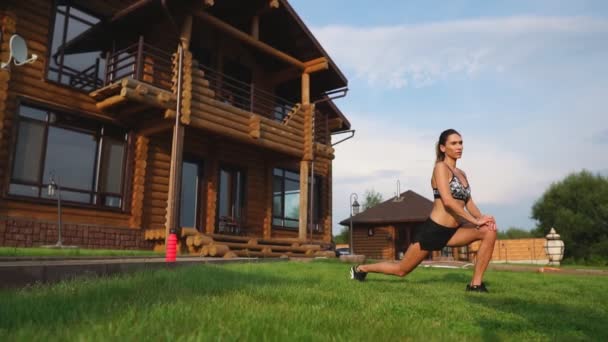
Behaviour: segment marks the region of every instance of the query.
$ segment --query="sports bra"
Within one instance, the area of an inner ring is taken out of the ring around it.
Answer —
[[[450,169],[451,173],[452,171],[453,176],[449,183],[451,193],[453,198],[467,202],[471,198],[471,193],[470,184],[465,187],[460,181],[451,168]],[[433,195],[435,199],[441,198],[438,188],[433,188]]]

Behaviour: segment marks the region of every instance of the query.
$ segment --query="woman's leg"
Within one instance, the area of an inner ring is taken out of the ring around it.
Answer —
[[[448,242],[447,246],[452,247],[459,247],[468,245],[475,241],[481,240],[481,244],[477,253],[477,259],[472,280],[471,285],[478,285],[482,282],[484,273],[492,256],[496,238],[496,230],[491,230],[486,224],[478,229],[471,227],[461,227],[452,237]]]
[[[375,264],[361,265],[358,267],[358,271],[373,273],[380,273],[396,275],[402,277],[403,277],[409,273],[427,257],[428,251],[420,249],[420,243],[415,243],[410,245],[405,254],[401,262],[397,263],[384,262]]]

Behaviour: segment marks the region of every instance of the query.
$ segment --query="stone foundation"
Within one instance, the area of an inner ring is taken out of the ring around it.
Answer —
[[[133,249],[152,250],[153,246],[151,242],[144,240],[144,230],[138,229],[107,227],[93,225],[62,223],[62,241],[64,245],[74,245],[81,248],[102,249]],[[57,222],[29,220],[20,218],[9,218],[5,217],[0,219],[0,246],[15,247],[37,247],[43,245],[51,245],[56,243],[58,237]]]

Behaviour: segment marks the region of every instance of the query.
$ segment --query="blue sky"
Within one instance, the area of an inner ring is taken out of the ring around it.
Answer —
[[[462,133],[466,151],[457,165],[466,171],[472,184],[473,196],[484,213],[496,215],[500,228],[515,226],[530,230],[536,223],[530,219],[531,207],[551,183],[558,181],[570,173],[585,169],[608,175],[608,51],[608,2],[540,0],[514,1],[419,1],[377,0],[373,2],[337,0],[290,0],[293,6],[349,80],[349,95],[337,102],[356,130],[355,138],[336,146],[334,166],[333,222],[336,231],[337,222],[348,216],[348,194],[355,192],[362,196],[365,190],[373,188],[387,199],[395,194],[398,179],[402,190],[411,189],[431,199],[430,178],[434,160],[434,143],[442,130],[453,127]]]

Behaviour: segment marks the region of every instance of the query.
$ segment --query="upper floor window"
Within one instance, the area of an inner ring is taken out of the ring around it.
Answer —
[[[102,51],[78,53],[67,53],[64,48],[68,42],[72,40],[99,22],[100,18],[75,7],[72,5],[72,1],[66,0],[61,0],[55,2],[55,13],[53,26],[51,48],[48,63],[47,79],[81,90],[89,92],[101,86],[105,67],[105,61],[99,57]]]
[[[91,121],[69,114],[40,107],[21,104],[19,110],[17,137],[14,152],[9,194],[13,195],[37,198],[51,198],[47,191],[51,176],[61,187],[62,200],[77,203],[93,205],[102,207],[119,208],[123,207],[124,197],[124,170],[126,162],[126,145],[127,135],[125,131],[111,126]]]

